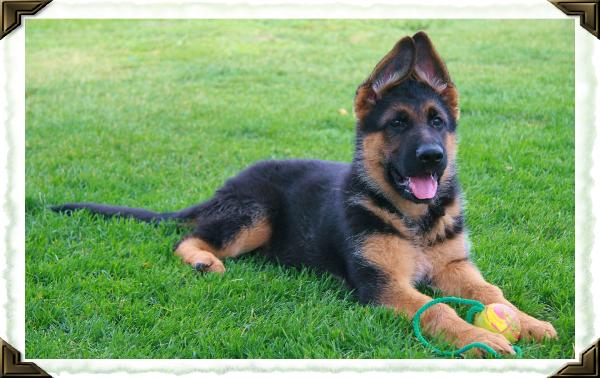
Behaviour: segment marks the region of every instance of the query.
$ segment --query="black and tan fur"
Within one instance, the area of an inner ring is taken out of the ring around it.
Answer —
[[[63,211],[85,208],[97,213],[133,217],[147,221],[158,221],[169,218],[191,220],[196,228],[175,247],[175,254],[198,270],[223,273],[226,269],[222,261],[257,249],[279,263],[295,267],[306,266],[343,277],[356,294],[360,302],[388,306],[409,317],[431,299],[414,288],[417,283],[425,282],[450,295],[476,299],[485,303],[500,302],[515,307],[505,299],[500,289],[485,281],[469,257],[461,195],[455,168],[457,150],[456,129],[459,116],[458,93],[443,63],[424,32],[401,39],[377,65],[369,77],[357,89],[354,108],[357,119],[355,156],[351,164],[311,160],[266,161],[255,164],[229,180],[208,201],[177,212],[160,214],[145,210],[85,203],[58,206],[54,210]],[[485,342],[501,353],[512,353],[512,348],[504,337],[467,324],[447,305],[437,305],[424,313],[422,324],[426,333],[442,335],[459,347],[472,342]],[[537,320],[519,311],[524,338],[540,340],[544,337],[557,337],[551,323]],[[422,188],[432,188],[437,187],[433,198],[426,197]],[[415,187],[418,177],[424,178],[425,186]]]

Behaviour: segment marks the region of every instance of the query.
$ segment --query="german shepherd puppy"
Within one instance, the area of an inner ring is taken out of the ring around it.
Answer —
[[[456,171],[456,130],[459,117],[458,92],[428,36],[422,32],[401,39],[377,65],[369,76],[357,89],[354,104],[356,119],[356,141],[354,158],[350,164],[310,160],[262,161],[248,168],[229,180],[206,202],[175,212],[162,214],[140,209],[84,203],[62,205],[52,208],[57,211],[84,209],[106,215],[131,217],[150,222],[171,219],[192,221],[196,228],[174,246],[175,254],[198,271],[222,273],[226,271],[222,260],[258,249],[277,262],[294,267],[307,266],[343,277],[356,294],[360,302],[390,307],[411,318],[417,310],[432,299],[415,289],[415,284],[425,282],[448,294],[479,300],[485,304],[504,303],[515,309],[519,315],[523,338],[539,340],[558,336],[550,323],[538,320],[518,310],[506,300],[499,288],[485,281],[470,259],[460,192]],[[505,337],[474,326],[461,319],[451,307],[440,303],[424,313],[421,319],[424,331],[431,335],[440,335],[459,348],[473,342],[485,342],[499,353],[513,354],[513,349]]]

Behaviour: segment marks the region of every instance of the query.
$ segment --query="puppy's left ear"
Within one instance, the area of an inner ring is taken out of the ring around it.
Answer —
[[[416,53],[415,72],[418,78],[426,83],[441,95],[453,113],[454,117],[458,120],[459,116],[458,96],[458,92],[454,84],[451,79],[445,64],[435,49],[431,41],[425,32],[419,32],[413,36],[416,48]]]

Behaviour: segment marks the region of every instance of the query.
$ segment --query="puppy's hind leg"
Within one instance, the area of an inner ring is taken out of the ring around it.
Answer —
[[[204,221],[199,221],[195,231],[177,244],[175,248],[175,254],[181,257],[183,262],[189,264],[198,271],[224,273],[225,269],[222,260],[229,257],[235,257],[256,249],[266,244],[271,236],[271,225],[265,216],[253,219],[245,219],[233,218]]]
[[[198,271],[223,273],[225,272],[225,268],[222,262],[213,254],[214,248],[209,245],[201,239],[191,236],[190,236],[185,238],[176,245],[175,250],[175,254],[181,258],[183,262],[190,265]]]

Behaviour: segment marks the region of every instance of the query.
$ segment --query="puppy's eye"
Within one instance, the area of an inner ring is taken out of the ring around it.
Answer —
[[[388,123],[391,127],[399,129],[403,129],[407,127],[409,122],[408,117],[404,115],[400,115],[400,116],[392,120]]]
[[[433,117],[430,122],[431,126],[437,129],[439,129],[443,128],[445,124],[443,120],[438,116]]]
[[[407,126],[406,122],[398,119],[396,119],[392,121],[391,120],[390,124],[392,127],[399,128],[403,128]]]

